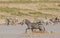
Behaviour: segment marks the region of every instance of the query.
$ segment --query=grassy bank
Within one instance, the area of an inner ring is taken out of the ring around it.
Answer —
[[[15,8],[11,8],[5,7],[7,8],[0,8],[0,13],[5,13],[16,16],[24,16],[37,17],[45,17],[43,16],[51,17],[55,15],[50,14],[46,14],[41,12],[29,9],[23,9]],[[4,15],[1,15],[1,17],[4,17]],[[28,11],[26,14],[25,11]],[[22,11],[24,12],[21,12]],[[9,15],[8,14],[8,16],[9,16]]]

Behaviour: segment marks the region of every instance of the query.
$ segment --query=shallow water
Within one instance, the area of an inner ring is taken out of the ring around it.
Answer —
[[[3,33],[6,32],[10,33],[13,32],[18,32],[22,33],[20,32],[24,33],[26,28],[28,27],[25,25],[21,26],[23,25],[14,25],[16,26],[12,25],[8,25],[10,26],[4,25],[0,25],[0,33],[3,32]],[[60,32],[60,24],[57,24],[53,25],[48,25],[44,26],[46,30],[46,31],[51,32],[51,31],[56,32]]]
[[[60,38],[60,33],[59,35],[60,31],[60,24],[56,24],[54,25],[50,25],[44,26],[46,30],[46,31],[50,32],[52,32],[50,31],[55,32],[51,34],[49,33],[34,33],[30,32],[32,33],[28,33],[26,35],[25,30],[27,28],[26,25],[21,26],[23,25],[14,25],[16,26],[12,25],[14,26],[10,25],[9,26],[5,25],[0,25],[0,38]],[[53,34],[55,33],[59,33],[57,34]],[[27,31],[29,32],[31,30]]]
[[[57,24],[53,25],[49,25],[45,26],[45,27],[48,32],[52,32],[50,31],[55,32],[60,32],[60,24]]]

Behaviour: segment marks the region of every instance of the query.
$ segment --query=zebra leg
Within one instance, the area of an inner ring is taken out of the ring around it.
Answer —
[[[42,32],[45,32],[45,28],[43,26]]]
[[[26,31],[30,28],[26,28],[25,34],[26,33],[28,32]]]
[[[44,29],[46,28],[42,27],[38,29],[43,32],[46,30]]]
[[[33,28],[31,28],[31,29],[33,33]]]
[[[42,31],[44,32],[45,30],[44,26]]]
[[[28,28],[27,27],[25,33],[27,33]]]
[[[39,31],[41,31],[41,28],[39,28]]]

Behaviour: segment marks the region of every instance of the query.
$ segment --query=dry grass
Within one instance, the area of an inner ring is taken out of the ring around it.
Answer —
[[[36,0],[38,1],[34,0],[14,0],[10,1],[10,0],[5,1],[3,0],[4,1],[0,2],[0,13],[5,13],[10,14],[6,16],[8,16],[8,17],[12,15],[13,16],[17,16],[22,17],[20,16],[25,17],[26,17],[26,16],[35,18],[38,17],[42,17],[46,16],[50,17],[55,16],[60,16],[60,12],[59,14],[60,10],[59,3],[59,0]],[[3,17],[7,15],[6,14],[3,14]]]

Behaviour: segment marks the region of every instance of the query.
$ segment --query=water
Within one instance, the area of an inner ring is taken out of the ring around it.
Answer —
[[[27,29],[26,25],[21,26],[23,25],[14,25],[16,26],[12,25],[8,25],[10,26],[5,25],[1,25],[0,28],[0,38],[60,38],[60,34],[49,34],[45,33],[41,34],[42,33],[37,34],[29,33],[31,34],[27,33],[26,35],[25,31],[26,27]],[[60,33],[60,24],[56,24],[54,25],[50,25],[44,26],[46,29],[46,31],[51,32],[52,31],[58,33]]]
[[[0,28],[0,33],[16,33],[24,31],[22,32],[24,32],[26,28],[25,26],[18,25],[14,26],[12,25],[6,26],[8,25],[4,26],[6,25],[1,25]]]
[[[7,33],[5,32],[10,33],[16,33],[20,32],[21,33],[25,32],[25,29],[28,27],[25,25],[21,26],[23,25],[8,25],[10,26],[4,25],[0,25],[0,33]],[[60,24],[57,24],[53,25],[48,25],[44,26],[46,30],[46,31],[51,32],[51,31],[56,32],[60,32]]]
[[[45,26],[45,27],[48,32],[52,32],[50,31],[54,32],[58,32],[59,34],[60,30],[60,24],[57,24],[53,25],[49,25]]]

